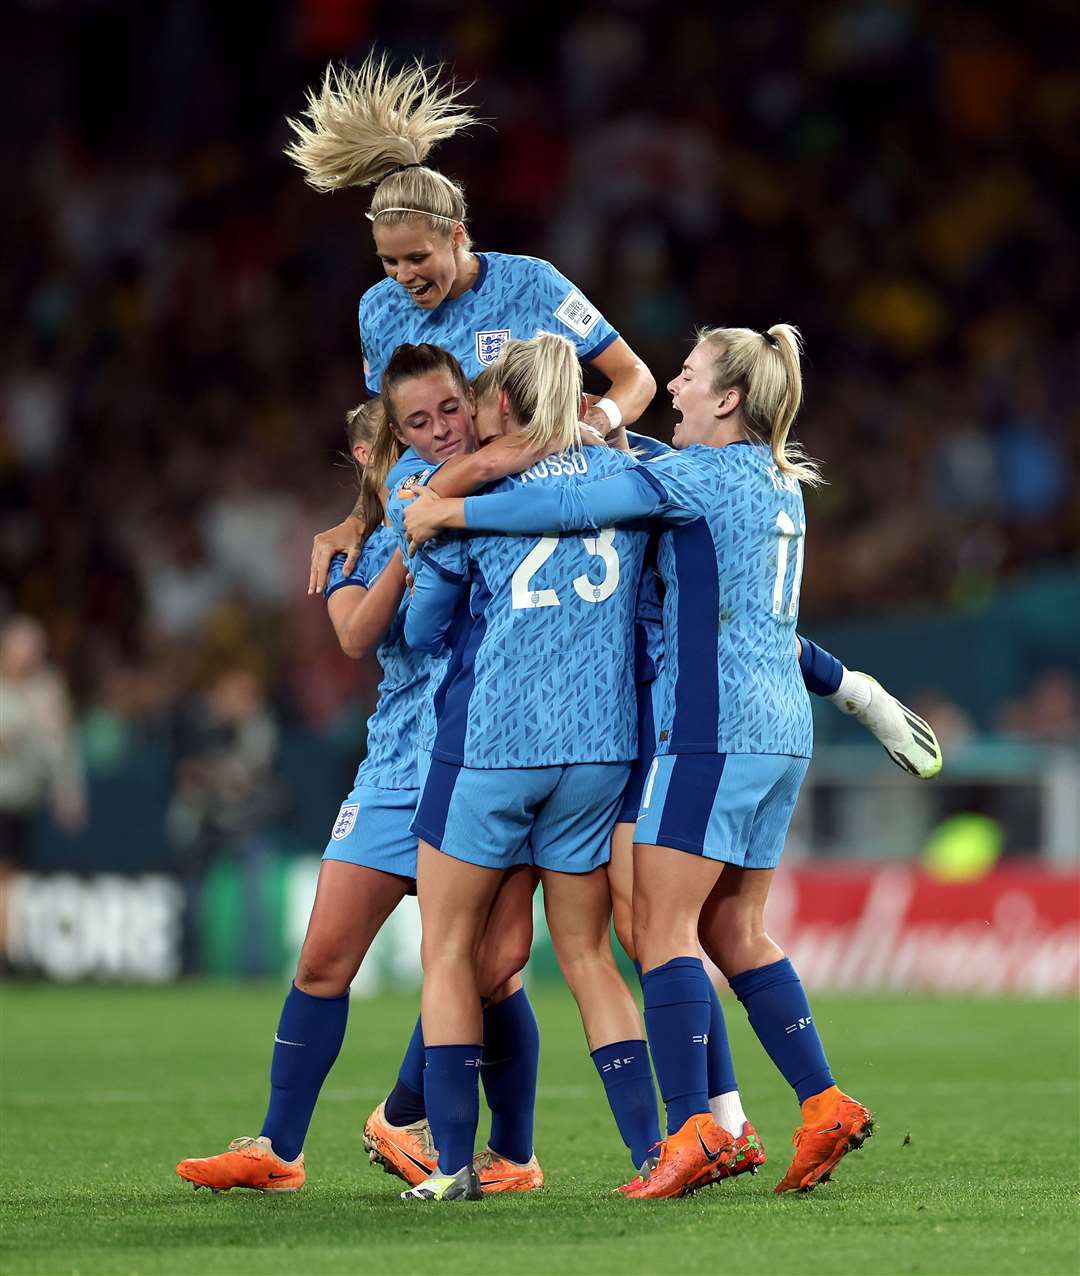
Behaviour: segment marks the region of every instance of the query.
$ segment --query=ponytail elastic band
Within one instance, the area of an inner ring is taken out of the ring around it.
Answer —
[[[414,168],[419,168],[426,167],[425,163],[415,162],[397,166],[388,171],[381,180],[385,180],[390,177],[404,171]]]

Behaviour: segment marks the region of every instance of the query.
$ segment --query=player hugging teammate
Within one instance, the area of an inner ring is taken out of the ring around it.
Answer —
[[[764,1162],[761,1142],[742,1110],[719,1000],[701,962],[701,945],[728,978],[763,1044],[804,1105],[793,1163],[777,1190],[810,1189],[871,1132],[869,1112],[835,1088],[798,976],[762,927],[762,910],[810,751],[808,689],[857,716],[906,770],[928,777],[941,767],[933,732],[876,684],[795,633],[805,525],[799,483],[817,475],[787,439],[802,396],[797,333],[787,327],[706,331],[669,388],[678,413],[674,451],[626,432],[656,390],[651,374],[590,302],[546,261],[471,250],[462,188],[424,163],[433,145],[473,121],[469,112],[419,64],[395,75],[373,57],[357,72],[328,70],[289,151],[316,190],[375,185],[368,216],[386,275],[359,303],[367,385],[382,401],[352,414],[350,444],[364,476],[355,514],[315,540],[311,573],[348,655],[376,651],[384,672],[364,762],[333,824],[307,936],[275,1035],[268,1109],[260,1135],[176,1167],[195,1186],[295,1191],[305,1180],[302,1146],[315,1104],[344,1037],[349,985],[381,924],[417,878],[425,933],[423,1006],[394,1086],[363,1129],[371,1157],[408,1181],[412,1199],[451,1200],[542,1185],[531,1142],[539,1036],[519,975],[531,942],[531,895],[540,876],[558,959],[581,1008],[589,1046],[637,1175],[621,1190],[632,1198],[679,1195]],[[649,1050],[608,942],[612,894],[620,942],[640,962]],[[416,596],[410,603],[401,548],[457,525],[465,536],[434,543],[416,565]],[[579,415],[581,362],[609,377],[608,394]],[[474,1156],[479,1075],[493,1117],[488,1146]],[[667,1108],[667,1137],[659,1132],[649,1051]],[[463,502],[452,499],[494,484],[491,493]],[[599,431],[611,447],[582,448]]]

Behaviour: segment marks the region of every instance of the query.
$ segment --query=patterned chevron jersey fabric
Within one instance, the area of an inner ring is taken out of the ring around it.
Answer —
[[[383,673],[379,686],[376,708],[367,723],[367,750],[353,785],[363,784],[390,789],[413,789],[417,788],[416,728],[418,707],[428,682],[428,659],[406,646],[403,630],[408,598],[407,592],[390,628],[377,648],[376,655]],[[336,555],[332,562],[324,593],[327,599],[339,589],[356,584],[369,589],[389,562],[398,543],[390,528],[380,527],[367,539],[354,570],[346,577],[343,572],[344,555]]]
[[[471,625],[456,649],[434,698],[439,721],[433,751],[436,758],[477,768],[500,768],[631,760],[637,752],[634,674],[634,619],[647,532],[644,527],[626,526],[589,533],[548,536],[479,536],[440,541],[425,547],[422,569],[467,582]],[[515,492],[524,500],[526,488],[582,486],[593,480],[624,472],[635,464],[626,453],[590,448],[549,458],[523,474],[491,486],[491,492]]]
[[[805,517],[800,486],[780,474],[767,447],[735,443],[719,449],[696,445],[648,463],[641,468],[665,495],[657,514],[666,521],[700,515],[665,530],[659,539],[658,566],[664,586],[664,659],[659,678],[657,716],[658,752],[766,753],[808,757],[812,751],[812,722],[809,700],[797,660],[794,642],[803,565]]]
[[[417,560],[408,558],[407,539],[404,522],[404,513],[407,503],[398,493],[413,483],[424,484],[439,467],[423,460],[410,450],[397,463],[388,476],[388,497],[386,511],[395,545],[400,548],[412,572],[417,571]],[[434,744],[436,725],[434,701],[435,692],[441,683],[451,656],[449,643],[440,652],[429,654],[410,650],[410,655],[422,672],[421,686],[415,707],[415,742],[418,749],[430,752]],[[467,599],[463,599],[456,623],[448,637],[451,642],[468,622]]]
[[[401,286],[388,277],[366,291],[359,304],[359,323],[364,352],[366,385],[373,395],[379,391],[382,372],[397,345],[429,343],[446,348],[458,358],[470,380],[497,359],[504,343],[511,338],[530,338],[540,331],[553,332],[571,339],[582,361],[592,360],[616,340],[619,335],[592,304],[552,264],[537,258],[496,253],[478,253],[479,274],[472,288],[428,312],[415,304]]]

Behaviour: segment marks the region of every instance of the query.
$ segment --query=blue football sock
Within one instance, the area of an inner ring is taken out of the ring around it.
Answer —
[[[293,1161],[301,1151],[322,1085],[338,1055],[345,1033],[348,1013],[349,993],[333,998],[319,998],[306,993],[292,985],[284,1003],[276,1032],[271,1071],[271,1091],[268,1108],[260,1133],[270,1139],[275,1153],[283,1160]]]
[[[673,1134],[695,1113],[709,1113],[707,1047],[710,1018],[709,981],[700,958],[685,956],[676,958],[644,974],[642,981],[644,993],[644,1013],[649,1046],[667,1113],[667,1134]]]
[[[639,1169],[647,1158],[651,1149],[660,1141],[657,1100],[646,1041],[628,1040],[605,1045],[592,1052],[591,1056],[603,1082],[610,1107],[623,1140],[630,1152],[635,1169]]]
[[[730,979],[731,988],[745,1008],[750,1024],[775,1065],[795,1091],[800,1103],[835,1084],[800,979],[787,957],[776,962],[745,972]]]
[[[710,1017],[707,1050],[708,1098],[712,1098],[738,1089],[733,1060],[723,1010],[715,987],[710,978],[709,982],[710,1002]]]
[[[799,635],[802,650],[799,660],[805,686],[810,693],[820,696],[830,696],[839,689],[845,667],[837,658],[805,637]]]
[[[424,1076],[425,1100],[433,1139],[439,1151],[438,1170],[445,1174],[455,1174],[472,1161],[479,1114],[479,1074],[484,1047],[478,1044],[427,1046]]]
[[[418,1017],[399,1070],[398,1079],[384,1103],[384,1114],[390,1125],[405,1126],[424,1119],[426,1112],[423,1092],[425,1055],[421,1022]]]
[[[521,988],[511,996],[483,1010],[484,1048],[481,1080],[492,1119],[489,1146],[500,1155],[521,1164],[527,1163],[533,1155],[533,1128],[540,1042],[538,1025],[525,989]]]

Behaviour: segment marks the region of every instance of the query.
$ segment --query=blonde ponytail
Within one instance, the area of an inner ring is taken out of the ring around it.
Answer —
[[[531,446],[545,452],[561,452],[579,443],[578,420],[582,381],[581,367],[574,344],[560,335],[541,332],[529,340],[514,339],[505,344],[498,360],[478,378],[475,387],[479,399],[501,390],[506,392],[513,415],[522,427],[522,434]]]
[[[788,324],[775,324],[764,333],[747,328],[719,328],[698,330],[698,341],[709,346],[714,357],[711,388],[715,393],[732,387],[741,390],[744,396],[742,411],[752,435],[768,442],[777,467],[783,475],[810,486],[823,484],[819,463],[808,457],[800,445],[789,440],[789,435],[802,402],[801,351],[802,339],[798,329]]]
[[[388,473],[402,454],[402,445],[390,425],[381,401],[375,398],[350,411],[346,417],[350,451],[356,443],[366,443],[368,450],[368,461],[363,467],[357,466],[359,477],[359,493],[356,510],[363,523],[362,539],[366,541],[373,531],[384,522],[385,514],[383,491]]]
[[[438,68],[427,68],[419,61],[392,73],[384,56],[372,53],[358,70],[328,65],[320,91],[307,90],[307,108],[301,119],[287,119],[294,136],[284,153],[304,171],[306,184],[323,193],[353,186],[377,185],[367,217],[392,226],[415,216],[425,217],[434,231],[447,236],[467,214],[463,188],[423,162],[436,144],[478,122],[471,109],[457,101],[465,89],[452,83],[443,85],[437,81]]]

